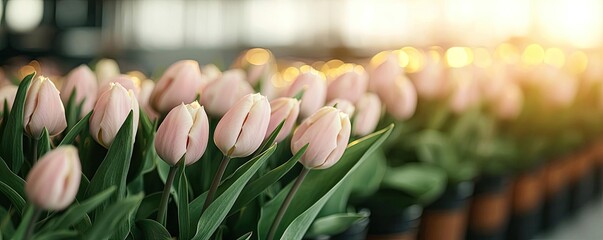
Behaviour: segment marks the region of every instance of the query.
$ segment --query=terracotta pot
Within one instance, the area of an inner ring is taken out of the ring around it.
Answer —
[[[448,186],[440,198],[425,208],[421,221],[419,229],[419,239],[426,240],[457,240],[464,239],[467,226],[468,207],[467,206],[470,198],[473,192],[473,182],[464,182]]]
[[[540,228],[540,217],[543,193],[543,185],[541,179],[542,170],[538,168],[521,174],[515,177],[512,189],[511,208],[511,217],[509,227],[507,234],[507,239],[521,240],[534,238]]]
[[[504,239],[508,218],[510,203],[510,182],[508,176],[483,176],[477,180],[470,207],[468,227],[466,239],[475,240],[486,240],[484,239],[495,240]]]

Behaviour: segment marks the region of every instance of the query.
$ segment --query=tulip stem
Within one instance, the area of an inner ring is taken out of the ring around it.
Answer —
[[[307,168],[304,167],[302,171],[301,171],[289,192],[284,201],[280,207],[273,223],[270,229],[269,234],[267,239],[270,240],[274,239],[277,229],[281,222],[287,209],[296,193],[301,185],[301,184],[311,169]]]
[[[224,155],[224,156],[220,164],[219,168],[214,177],[204,204],[202,211],[203,213],[207,209],[212,202],[223,175],[231,158],[228,155]]]
[[[38,218],[40,217],[42,210],[43,209],[39,208],[32,206],[34,209],[33,215],[32,216],[29,222],[24,236],[24,240],[28,240],[32,238],[35,229],[35,225],[36,223]]]
[[[32,142],[33,148],[33,155],[32,160],[33,158],[33,163],[36,163],[38,159],[38,141],[37,139],[33,139],[33,144]]]
[[[176,172],[178,168],[178,164],[170,167],[169,173],[165,184],[160,203],[157,216],[157,220],[161,225],[165,226],[166,215],[168,202],[170,194],[170,192],[175,176]]]

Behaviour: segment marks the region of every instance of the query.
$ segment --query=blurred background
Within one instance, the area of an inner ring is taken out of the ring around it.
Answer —
[[[316,0],[227,0],[137,0],[115,1],[81,0],[0,0],[0,48],[3,64],[27,60],[19,56],[62,60],[59,69],[68,69],[81,63],[101,57],[116,58],[125,69],[142,69],[148,71],[184,58],[197,60],[202,63],[213,62],[223,66],[230,64],[241,50],[256,47],[270,48],[277,58],[290,57],[321,59],[337,58],[342,59],[369,57],[382,50],[410,46],[421,48],[447,49],[454,46],[467,46],[475,48],[468,52],[458,51],[453,56],[464,58],[467,63],[487,64],[487,57],[498,49],[502,51],[526,51],[545,60],[545,53],[551,61],[562,62],[576,50],[597,52],[603,42],[603,2],[596,0],[383,0],[373,1],[339,0],[326,1]],[[514,49],[500,43],[512,43]],[[526,48],[533,43],[539,43],[531,48]]]

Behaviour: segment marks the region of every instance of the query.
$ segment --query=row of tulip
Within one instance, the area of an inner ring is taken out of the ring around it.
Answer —
[[[123,75],[113,60],[100,60],[93,71],[85,65],[77,67],[64,77],[55,79],[58,87],[49,78],[28,76],[18,86],[3,81],[0,96],[5,103],[1,128],[3,171],[1,190],[9,197],[2,202],[5,211],[15,205],[19,214],[9,217],[19,225],[4,236],[25,236],[36,228],[36,237],[61,236],[148,238],[152,234],[199,239],[214,237],[299,238],[327,235],[344,237],[345,230],[368,219],[367,207],[371,210],[371,234],[389,234],[392,214],[406,214],[417,205],[428,207],[437,203],[451,191],[456,191],[479,175],[505,175],[531,168],[545,157],[574,149],[585,142],[571,139],[577,131],[572,125],[578,122],[588,123],[584,130],[599,134],[594,120],[601,114],[583,109],[597,105],[598,91],[576,97],[583,83],[558,68],[501,63],[490,69],[472,67],[446,68],[442,62],[429,57],[422,71],[405,74],[396,51],[381,52],[364,66],[349,63],[319,71],[309,66],[290,62],[279,72],[274,58],[268,50],[252,49],[242,54],[229,70],[222,72],[214,65],[201,66],[192,60],[179,61],[167,68],[157,83],[139,74]],[[570,116],[554,123],[547,118],[561,114]],[[292,67],[296,73],[291,81],[283,78]],[[586,81],[586,88],[601,85],[596,81]],[[37,222],[42,209],[47,210],[46,217]],[[108,227],[119,229],[115,232],[102,232]],[[111,209],[115,216],[104,216]],[[25,199],[33,204],[26,208]]]

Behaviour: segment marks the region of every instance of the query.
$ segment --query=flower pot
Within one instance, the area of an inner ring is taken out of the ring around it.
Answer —
[[[421,208],[417,205],[413,205],[406,208],[402,211],[375,211],[378,209],[373,209],[371,214],[368,235],[367,239],[374,240],[412,240],[416,239],[417,230],[421,215]]]
[[[551,229],[558,225],[563,220],[567,214],[569,197],[568,190],[568,177],[564,170],[566,158],[558,159],[547,164],[544,169],[542,176],[542,180],[544,185],[544,195],[542,215],[542,225],[543,229]]]
[[[428,240],[451,240],[464,239],[467,224],[468,201],[473,192],[473,182],[463,182],[458,184],[448,185],[441,197],[425,208],[422,217],[419,230],[419,239]]]
[[[368,228],[370,220],[369,218],[365,218],[365,219],[359,221],[355,223],[351,226],[345,231],[330,238],[330,239],[337,240],[363,240],[367,238]]]
[[[509,199],[510,182],[508,176],[500,175],[488,175],[480,177],[476,182],[474,193],[470,205],[468,226],[466,239],[473,240],[503,240],[507,225],[509,208],[510,204]]]
[[[591,163],[590,159],[590,155],[587,151],[582,151],[577,153],[571,164],[571,168],[572,174],[570,180],[570,190],[569,208],[570,214],[574,214],[580,211],[584,205],[588,202],[591,197],[592,193],[594,180],[592,175],[592,171],[589,171]]]
[[[540,218],[542,195],[542,188],[543,188],[540,177],[541,171],[540,169],[536,169],[517,175],[512,186],[511,209],[511,216],[507,233],[507,239],[519,240],[532,239],[537,233],[540,227]]]
[[[593,146],[593,166],[592,166],[594,182],[593,197],[595,199],[601,199],[603,196],[603,141],[597,141]]]

